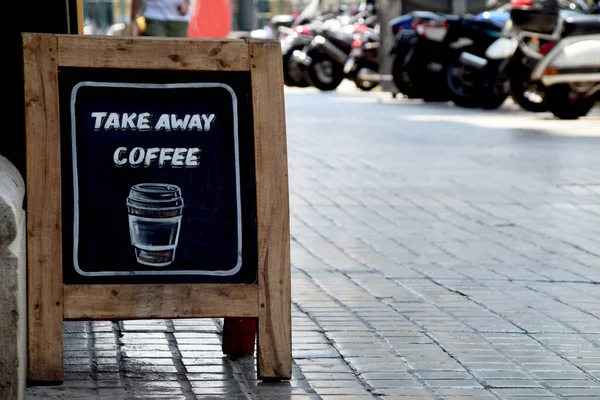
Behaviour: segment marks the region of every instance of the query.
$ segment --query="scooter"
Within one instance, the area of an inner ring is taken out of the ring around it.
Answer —
[[[558,0],[547,0],[543,2],[528,0],[512,0],[511,19],[518,32],[519,46],[525,53],[532,52],[523,39],[535,35],[548,41],[550,49],[537,62],[531,74],[531,81],[536,82],[545,89],[545,102],[550,112],[560,119],[577,119],[588,114],[600,96],[600,16],[594,15],[599,13],[600,7],[597,0],[589,11],[590,15],[574,16],[565,17],[558,12]]]
[[[494,45],[495,57],[503,57],[508,60],[508,64],[504,64],[508,78],[510,95],[513,101],[521,107],[525,111],[537,113],[549,111],[545,99],[545,88],[537,82],[531,80],[531,74],[537,63],[551,48],[553,43],[535,36],[531,36],[522,43],[512,28],[512,21],[508,21],[507,25],[509,34],[504,38],[499,39]],[[525,52],[521,48],[527,47],[529,50]]]
[[[481,70],[487,68],[491,74],[497,73],[498,76],[508,80],[510,96],[522,109],[531,112],[544,112],[549,110],[545,101],[545,89],[539,81],[532,81],[531,74],[536,65],[552,48],[557,40],[545,38],[531,32],[526,36],[518,36],[510,17],[510,7],[506,13],[509,19],[504,24],[502,35],[486,50],[485,57],[480,58],[477,63],[472,63],[472,67]],[[563,1],[559,13],[562,17],[569,17],[583,15],[589,11],[581,4],[577,4],[575,8],[571,7]],[[493,69],[497,67],[497,72]]]

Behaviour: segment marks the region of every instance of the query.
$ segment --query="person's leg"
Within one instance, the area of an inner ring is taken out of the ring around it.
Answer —
[[[146,36],[163,37],[167,36],[167,22],[158,20],[150,19],[146,18]]]
[[[171,37],[187,37],[188,35],[188,22],[184,21],[169,21],[168,24],[168,30],[167,35]]]

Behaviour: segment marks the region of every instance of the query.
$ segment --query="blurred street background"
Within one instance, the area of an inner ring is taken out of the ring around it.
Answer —
[[[232,31],[250,31],[267,25],[272,17],[283,14],[299,14],[310,4],[312,0],[227,0],[231,8]],[[131,5],[131,0],[83,0],[83,11],[89,33],[101,34],[107,33],[113,24],[125,23],[129,21]],[[443,12],[450,12],[458,7],[464,7],[472,12],[479,12],[491,8],[487,4],[487,0],[399,0],[394,6],[408,12],[418,10],[429,10]],[[323,12],[333,12],[346,8],[350,12],[356,11],[364,0],[321,0],[320,7]],[[191,0],[192,8],[196,5],[197,0]]]
[[[281,14],[299,14],[312,0],[229,0],[231,10],[232,31],[250,31],[266,25],[273,16]],[[125,23],[129,21],[131,5],[131,0],[83,0],[84,17],[88,28],[88,33],[102,34],[107,33],[114,24]],[[360,5],[361,0],[323,0],[321,8],[325,11],[336,11],[343,7],[356,8]],[[196,5],[196,0],[191,0],[192,8]]]
[[[426,103],[421,100],[393,99],[389,93],[375,91],[364,93],[347,80],[335,92],[325,93],[313,88],[286,88],[292,243],[293,378],[290,382],[268,383],[257,381],[254,357],[231,360],[221,354],[221,320],[168,320],[65,323],[65,383],[59,387],[29,387],[27,399],[274,399],[438,399],[597,399],[600,392],[600,221],[600,114],[596,111],[576,121],[560,121],[548,113],[526,113],[509,100],[501,109],[492,111],[463,109],[448,103]]]
[[[561,3],[560,35],[522,38],[506,28],[510,17],[505,2],[474,0],[337,1],[231,1],[230,37],[270,38],[281,41],[285,91],[290,193],[292,252],[293,379],[288,382],[272,383],[257,381],[254,356],[230,360],[221,352],[221,319],[81,322],[65,322],[65,383],[60,386],[27,388],[27,399],[261,399],[272,400],[453,399],[600,399],[600,110],[592,93],[599,88],[596,69],[589,82],[559,82],[559,91],[531,78],[533,68],[516,46],[506,48],[499,62],[486,51],[495,43],[509,45],[515,37],[544,57],[567,34],[595,34],[599,22],[593,0]],[[130,2],[125,0],[84,0],[85,34],[119,35],[129,20]],[[453,53],[444,59],[445,37],[457,26],[482,32],[481,54]],[[575,61],[584,75],[596,52]],[[548,65],[544,82],[549,83],[561,71]],[[430,45],[416,58],[416,41]],[[585,23],[569,20],[577,13]],[[317,12],[306,12],[318,2]]]

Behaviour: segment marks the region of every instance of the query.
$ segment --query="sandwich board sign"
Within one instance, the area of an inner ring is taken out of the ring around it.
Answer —
[[[62,325],[64,320],[97,320],[222,317],[226,324],[237,317],[257,321],[257,367],[259,379],[289,379],[291,375],[291,330],[288,190],[285,127],[280,46],[277,41],[259,41],[104,37],[69,35],[23,34],[27,163],[29,355],[28,378],[32,381],[62,381]],[[224,338],[229,341],[249,338]]]

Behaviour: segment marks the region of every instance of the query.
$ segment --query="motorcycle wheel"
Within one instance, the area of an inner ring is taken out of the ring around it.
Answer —
[[[596,102],[594,97],[588,97],[584,98],[578,97],[573,97],[570,85],[562,84],[550,86],[546,90],[546,102],[551,113],[557,118],[565,120],[574,120],[587,115]]]
[[[357,79],[354,82],[357,88],[361,90],[362,91],[370,91],[378,86],[378,83],[369,81],[365,81]]]
[[[408,99],[418,98],[417,92],[411,82],[407,77],[408,74],[405,68],[404,64],[405,58],[407,54],[403,53],[398,53],[394,59],[392,67],[392,76],[394,84],[400,93],[404,94]]]
[[[468,76],[469,73],[457,57],[449,63],[446,69],[446,82],[448,89],[450,100],[456,105],[463,108],[477,108],[480,104],[480,96],[476,95],[477,88],[475,83],[473,81],[469,81]]]
[[[530,88],[524,88],[517,84],[516,85],[511,82],[510,90],[510,94],[513,101],[526,111],[535,113],[539,113],[548,111],[548,107],[542,94],[536,89],[530,90]]]
[[[418,86],[418,92],[420,96],[424,102],[446,102],[449,100],[447,91],[443,86],[438,83],[438,78],[429,82],[421,82]]]
[[[530,70],[523,66],[512,71],[511,71],[509,80],[510,84],[510,94],[512,99],[525,111],[537,113],[549,111],[545,99],[545,93],[540,87],[529,79]]]
[[[497,93],[494,89],[487,94],[484,94],[481,99],[480,108],[488,110],[494,110],[500,108],[504,103],[508,97],[508,93]]]
[[[306,78],[303,70],[295,63],[291,61],[292,53],[293,55],[294,50],[302,50],[304,46],[294,46],[287,51],[283,56],[283,72],[284,84],[289,87],[308,87],[309,83]]]
[[[343,66],[325,55],[317,53],[309,54],[314,63],[309,68],[307,72],[308,80],[313,86],[322,91],[332,91],[336,89],[344,79],[344,75]]]
[[[460,107],[467,108],[480,108],[488,110],[493,110],[502,106],[506,100],[509,94],[505,87],[505,81],[498,75],[486,78],[487,84],[484,84],[475,79],[470,78],[471,72],[463,66],[459,59],[454,59],[448,66],[446,70],[447,83],[451,101]]]
[[[480,92],[480,102],[479,106],[483,109],[490,110],[494,110],[500,108],[505,102],[509,95],[509,83],[506,77],[496,74]]]

